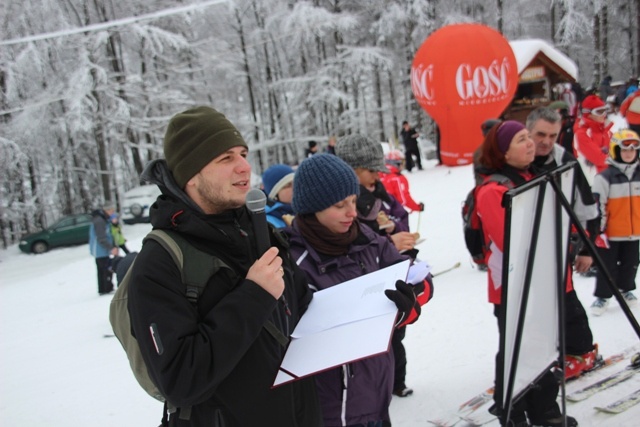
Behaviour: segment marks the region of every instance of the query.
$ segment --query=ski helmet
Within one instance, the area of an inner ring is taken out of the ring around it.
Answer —
[[[640,138],[636,132],[630,129],[622,129],[615,132],[610,140],[609,153],[612,159],[621,162],[620,149],[633,149],[637,151],[640,147]]]

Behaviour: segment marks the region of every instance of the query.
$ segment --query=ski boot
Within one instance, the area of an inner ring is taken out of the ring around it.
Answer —
[[[565,379],[567,380],[578,377],[584,372],[594,369],[602,358],[598,353],[598,345],[594,344],[593,350],[579,356],[573,355],[565,355]]]

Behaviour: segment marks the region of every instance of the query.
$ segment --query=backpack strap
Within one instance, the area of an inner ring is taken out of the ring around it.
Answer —
[[[280,343],[282,347],[286,348],[289,344],[289,340],[275,325],[271,320],[267,320],[265,324],[264,323],[264,328]]]
[[[493,182],[503,185],[509,188],[509,189],[513,188],[513,182],[507,177],[503,175],[499,174],[492,174],[488,176],[487,176],[480,185],[484,185]]]
[[[226,268],[233,271],[226,263],[219,258],[215,256],[207,254],[199,250],[192,245],[178,233],[166,230],[153,229],[145,238],[143,242],[150,238],[159,243],[171,256],[181,273],[181,278],[186,287],[186,296],[189,301],[195,304],[206,286],[209,279],[222,268]],[[193,265],[198,268],[189,268]]]

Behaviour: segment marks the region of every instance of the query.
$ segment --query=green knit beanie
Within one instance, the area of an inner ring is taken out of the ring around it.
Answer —
[[[164,154],[168,166],[180,188],[184,188],[187,182],[212,160],[231,148],[238,146],[248,147],[237,128],[221,113],[209,107],[202,106],[185,111],[174,116],[170,121],[164,139]]]

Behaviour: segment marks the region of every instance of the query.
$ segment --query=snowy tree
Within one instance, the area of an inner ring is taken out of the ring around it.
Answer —
[[[63,214],[89,211],[108,198],[118,200],[125,190],[139,184],[139,175],[148,161],[162,156],[162,142],[167,122],[173,114],[195,105],[213,105],[238,126],[251,148],[251,161],[256,174],[275,162],[296,164],[310,139],[325,144],[329,136],[362,133],[383,141],[397,138],[401,121],[406,119],[422,128],[422,133],[432,138],[436,129],[432,120],[417,104],[411,92],[409,74],[414,53],[434,30],[451,23],[478,22],[497,28],[509,39],[540,38],[551,41],[579,64],[581,83],[589,85],[606,73],[621,81],[639,73],[639,0],[545,0],[541,1],[427,0],[263,0],[203,0],[183,2],[164,0],[117,2],[110,0],[7,0],[0,3],[3,25],[0,40],[0,150],[3,173],[0,191],[0,233],[4,246],[17,241],[21,235],[49,224]]]

